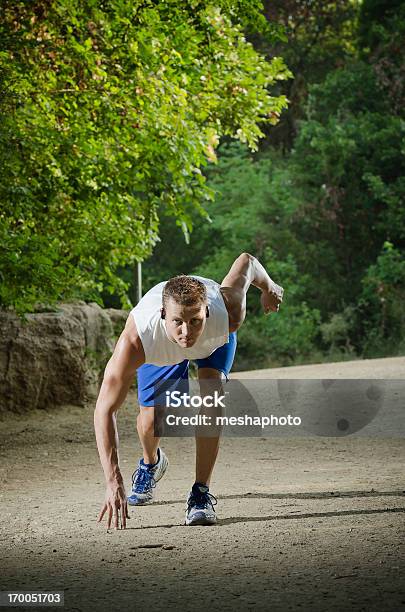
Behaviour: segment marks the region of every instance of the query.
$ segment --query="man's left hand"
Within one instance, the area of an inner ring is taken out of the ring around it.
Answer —
[[[269,314],[272,312],[278,312],[280,304],[282,303],[284,290],[282,287],[274,283],[273,282],[270,291],[262,291],[261,299],[261,303],[265,314]]]

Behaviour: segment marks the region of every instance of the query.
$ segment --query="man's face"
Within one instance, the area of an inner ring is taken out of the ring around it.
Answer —
[[[183,348],[188,348],[193,346],[202,333],[204,329],[206,321],[206,305],[202,304],[195,306],[184,306],[177,303],[171,297],[167,301],[165,310],[166,316],[165,315],[166,328],[168,336],[179,344]]]

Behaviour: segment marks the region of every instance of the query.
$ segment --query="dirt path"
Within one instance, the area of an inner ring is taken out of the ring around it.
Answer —
[[[191,439],[166,438],[162,444],[170,460],[170,469],[158,487],[154,505],[130,510],[131,520],[127,531],[109,531],[94,522],[104,495],[103,477],[96,450],[92,425],[93,406],[84,409],[68,406],[49,412],[36,412],[24,417],[12,416],[0,420],[0,501],[2,518],[0,532],[0,590],[65,590],[65,610],[201,610],[405,610],[405,469],[405,437],[275,438],[224,438],[211,488],[218,498],[218,525],[212,528],[183,526],[186,495],[193,481],[194,443]],[[269,374],[281,378],[405,378],[405,358],[305,366],[274,370]],[[119,415],[121,465],[128,485],[140,452],[135,433],[136,399],[132,393]],[[249,376],[269,376],[267,370]]]

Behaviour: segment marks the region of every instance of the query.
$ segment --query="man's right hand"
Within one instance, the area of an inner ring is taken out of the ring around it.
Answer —
[[[119,480],[107,485],[105,500],[98,517],[97,522],[101,522],[105,514],[107,513],[107,529],[110,529],[112,522],[115,529],[126,529],[126,520],[130,518],[128,512],[127,499],[124,485],[122,481]]]

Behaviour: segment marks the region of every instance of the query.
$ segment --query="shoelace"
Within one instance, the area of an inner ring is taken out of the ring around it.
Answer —
[[[204,509],[208,507],[209,504],[212,507],[217,504],[217,498],[209,492],[199,493],[198,494],[192,493],[190,498],[188,501],[188,505],[187,509],[190,510],[191,507],[195,507],[197,509]]]
[[[132,488],[133,492],[137,493],[141,493],[145,492],[145,489],[157,487],[154,478],[153,474],[150,470],[138,467],[135,471],[132,476]]]

